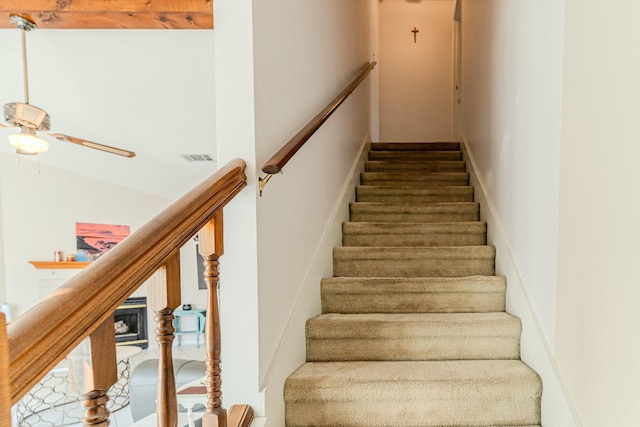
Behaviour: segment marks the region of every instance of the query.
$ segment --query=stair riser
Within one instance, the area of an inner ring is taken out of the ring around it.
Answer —
[[[426,173],[443,172],[465,172],[466,168],[466,165],[464,161],[428,161],[420,162],[416,161],[410,162],[380,161],[365,161],[365,172],[386,172],[397,173],[406,171],[409,172],[422,172]]]
[[[538,403],[532,398],[527,398],[529,390],[515,390],[518,396],[514,398],[499,393],[500,386],[460,390],[428,390],[430,398],[395,397],[405,385],[398,387],[388,386],[394,395],[386,398],[377,396],[386,392],[387,386],[382,386],[370,391],[366,396],[359,396],[348,400],[325,402],[318,401],[286,402],[286,427],[440,427],[449,426],[526,427],[541,426],[530,420],[535,418],[534,413],[540,411]],[[515,415],[524,412],[524,416]],[[398,419],[411,420],[403,422]],[[370,397],[375,394],[375,398]]]
[[[321,315],[309,320],[306,325],[307,347],[307,361],[322,362],[342,361],[429,360],[518,359],[521,328],[519,319],[501,313],[479,314],[419,314],[383,315],[379,314],[363,315]]]
[[[409,250],[402,248],[360,248],[340,247],[334,248],[334,277],[456,277],[476,275],[494,275],[495,249],[485,246],[481,246],[468,251],[468,247],[452,248],[413,248]],[[437,249],[447,249],[441,251]]]
[[[372,370],[368,372],[370,380],[350,376],[339,382],[325,377],[297,379],[296,373],[285,382],[286,423],[287,427],[330,426],[377,427],[386,426],[436,427],[449,426],[523,426],[540,424],[540,400],[542,392],[542,385],[538,376],[525,367],[530,373],[525,375],[507,368],[507,372],[495,375],[487,370],[486,377],[461,377],[454,368],[442,368],[442,375],[433,377],[416,372],[425,368],[422,363],[446,364],[452,362],[379,362],[381,370],[393,363],[417,364],[415,378],[397,377],[393,371],[388,375]],[[348,364],[359,364],[363,362],[349,362],[345,364],[338,364],[338,369],[347,369]],[[451,366],[476,363],[460,361]],[[500,361],[499,363],[521,363],[514,361]],[[484,361],[482,366],[492,362]],[[487,369],[494,369],[487,365]]]
[[[392,247],[464,246],[486,245],[486,223],[432,224],[395,224],[350,222],[343,224],[343,246]]]
[[[393,151],[371,151],[369,154],[369,160],[375,161],[378,160],[405,161],[462,161],[462,153],[458,151],[399,151],[401,152]]]
[[[429,205],[417,206],[400,206],[371,203],[359,203],[357,202],[350,205],[350,220],[353,222],[389,222],[393,223],[400,222],[423,223],[457,222],[466,221],[479,221],[479,206],[477,203]]]
[[[393,143],[379,142],[375,142],[371,144],[371,149],[374,151],[460,151],[460,144],[456,142],[443,142],[423,143],[391,142]]]
[[[400,188],[367,186],[358,186],[356,189],[356,201],[361,202],[368,202],[394,204],[431,203],[464,202],[473,202],[474,196],[474,191],[473,187],[444,187],[422,188],[408,188],[404,187]]]
[[[385,293],[373,294],[366,296],[341,293],[324,293],[322,299],[323,313],[369,313],[373,312],[384,313],[414,313],[418,312],[441,313],[491,312],[504,310],[505,300],[503,293],[488,294],[448,293],[426,293],[420,294],[399,292],[391,296]]]
[[[421,174],[409,173],[385,173],[365,172],[361,174],[361,181],[362,185],[382,186],[392,186],[396,187],[405,186],[413,187],[456,186],[467,186],[469,182],[469,176],[467,172],[449,173],[425,173]]]
[[[431,338],[384,339],[380,340],[357,339],[333,340],[327,339],[307,340],[307,362],[320,362],[341,361],[430,360],[519,359],[519,336],[509,337],[492,337],[488,338],[478,337],[465,338],[440,336]]]
[[[503,312],[505,308],[506,280],[502,277],[467,277],[465,278],[445,278],[433,279],[429,278],[411,279],[377,278],[360,279],[344,278],[328,278],[321,281],[322,313],[440,313]]]
[[[469,234],[465,235],[461,234],[457,235],[445,234],[417,235],[372,234],[362,235],[357,235],[343,234],[343,246],[372,247],[427,247],[450,246],[469,246],[486,244],[486,238],[484,234],[473,235]]]

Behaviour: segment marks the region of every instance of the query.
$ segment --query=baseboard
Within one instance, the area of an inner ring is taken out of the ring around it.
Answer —
[[[484,182],[476,172],[476,161],[468,148],[463,134],[461,145],[464,159],[467,163],[467,170],[470,174],[470,181],[475,189],[475,200],[480,203],[482,220],[488,223],[488,242],[496,247],[497,251],[496,260],[496,274],[507,276],[507,311],[521,319],[523,331],[521,341],[521,358],[541,376],[543,383],[542,410],[542,424],[546,427],[581,427],[581,423],[566,387],[563,382],[561,373],[554,356],[547,342],[541,325],[537,317],[518,267],[515,261],[503,228],[496,214],[495,205],[487,194]]]
[[[360,181],[360,174],[364,169],[364,162],[369,151],[371,143],[369,137],[361,145],[360,154],[354,161],[352,165],[332,211],[314,255],[313,261],[305,277],[304,284],[301,288],[292,314],[289,319],[274,356],[261,385],[261,400],[264,408],[258,408],[256,412],[260,420],[261,426],[274,427],[280,427],[285,425],[284,416],[285,411],[283,393],[285,380],[291,373],[306,361],[306,347],[305,326],[306,320],[320,314],[320,279],[332,276],[333,266],[332,251],[334,246],[341,245],[342,233],[342,223],[349,220],[349,203],[355,199],[355,187]]]

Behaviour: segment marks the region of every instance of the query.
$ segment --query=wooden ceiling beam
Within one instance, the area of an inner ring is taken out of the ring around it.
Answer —
[[[31,18],[40,29],[213,29],[213,0],[1,0],[0,5],[0,28],[15,28],[8,17],[12,14],[19,14]]]

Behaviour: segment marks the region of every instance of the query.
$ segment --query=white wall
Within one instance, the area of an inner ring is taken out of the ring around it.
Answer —
[[[273,369],[277,347],[289,338],[283,335],[296,308],[312,300],[309,317],[319,310],[319,280],[314,294],[301,301],[300,297],[332,218],[336,203],[364,144],[369,141],[369,89],[366,85],[354,93],[284,169],[284,175],[273,176],[260,199],[257,193],[256,182],[260,166],[348,84],[371,57],[369,26],[371,0],[331,0],[252,2],[242,1],[216,3],[216,92],[218,157],[221,164],[233,157],[241,157],[248,161],[249,188],[225,210],[227,241],[226,252],[221,264],[223,285],[222,294],[223,344],[225,406],[242,400],[254,403],[261,388],[266,394],[266,410],[270,425],[282,426],[282,375],[288,375],[304,361],[304,338],[296,349],[295,357],[284,362],[286,368]],[[241,347],[234,350],[225,341],[225,333],[233,341],[233,335],[242,337]],[[237,322],[245,334],[231,333]],[[265,402],[254,404],[260,413],[265,411]],[[244,390],[237,388],[243,380]],[[247,308],[239,313],[239,305]]]
[[[454,0],[428,1],[384,0],[379,3],[380,31],[380,136],[383,141],[443,141],[451,140],[453,135],[453,24]],[[415,27],[418,31],[415,42],[411,30]]]
[[[6,278],[4,273],[0,274],[0,304],[6,303],[7,298],[6,293]],[[4,252],[4,241],[3,234],[0,234],[0,272],[6,271],[5,267]],[[3,217],[2,208],[3,204],[2,197],[0,197],[0,232],[3,228]],[[3,179],[1,173],[0,175],[0,189],[2,186]]]
[[[224,209],[225,239],[225,254],[220,260],[220,303],[222,350],[223,404],[228,408],[231,404],[245,403],[260,411],[262,406],[259,401],[258,336],[257,225],[256,221],[257,187],[256,182],[253,43],[253,0],[235,0],[215,2],[215,39],[216,137],[218,163],[221,167],[233,158],[243,158],[247,164],[248,187]]]
[[[463,23],[462,105],[463,124],[462,133],[478,163],[480,177],[487,185],[488,195],[495,205],[499,223],[507,236],[509,247],[501,249],[512,253],[549,344],[552,348],[555,337],[555,323],[558,221],[559,163],[562,69],[563,2],[555,0],[511,2],[507,0],[465,1],[462,10]]]
[[[260,385],[267,388],[267,414],[270,425],[282,425],[282,377],[266,374],[284,371],[273,369],[273,364],[282,364],[285,360],[273,359],[282,340],[289,339],[283,335],[297,306],[310,300],[308,317],[319,313],[319,277],[331,275],[331,263],[324,265],[325,270],[314,277],[315,289],[300,300],[325,233],[352,165],[364,143],[369,141],[369,91],[366,84],[354,93],[284,169],[284,175],[273,177],[258,204],[260,309]],[[257,2],[254,11],[256,82],[256,143],[258,164],[263,163],[353,79],[361,67],[370,60],[369,1],[317,0],[313,1],[281,0],[276,2]],[[304,340],[298,340],[297,361],[288,358],[290,373],[304,362]]]
[[[542,422],[546,427],[580,425],[572,408],[571,393],[564,384],[563,371],[557,366],[554,348],[556,341],[556,296],[558,289],[558,226],[564,20],[564,2],[553,0],[512,2],[508,0],[462,0],[462,136],[467,145],[473,165],[477,197],[482,203],[482,215],[489,223],[489,241],[497,246],[496,270],[508,278],[507,310],[521,318],[523,323],[521,357],[541,375],[544,385],[542,405]]]
[[[640,29],[635,22],[640,13],[640,3],[634,0],[619,1],[614,4],[588,0],[566,0],[566,22],[560,188],[560,213],[557,342],[557,357],[585,426],[640,426],[640,364],[639,311],[637,306],[640,299],[638,251],[640,194],[636,189],[640,181],[640,170],[637,165],[640,154],[640,145],[635,128],[640,112],[640,57],[635,46],[640,38]]]

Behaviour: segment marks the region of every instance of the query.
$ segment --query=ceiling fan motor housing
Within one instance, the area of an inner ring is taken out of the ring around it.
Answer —
[[[39,108],[25,103],[16,102],[12,103],[8,103],[4,105],[4,117],[7,122],[14,125],[25,127],[40,131],[46,131],[50,130],[50,117],[47,112]]]

